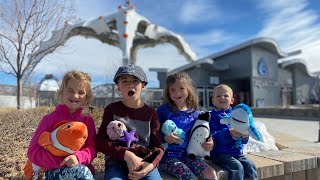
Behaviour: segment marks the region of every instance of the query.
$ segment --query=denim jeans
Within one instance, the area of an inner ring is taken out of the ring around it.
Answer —
[[[227,154],[220,154],[213,157],[213,163],[227,170],[228,172],[229,180],[244,180],[242,179],[246,178],[249,180],[257,180],[257,174],[255,164],[249,159],[243,155],[236,156],[232,156]]]
[[[128,170],[126,164],[120,163],[120,162],[118,163],[106,164],[105,169],[105,171],[104,180],[128,180]],[[143,176],[142,180],[161,180],[161,177],[159,172],[157,168],[156,168],[151,171],[144,177]]]

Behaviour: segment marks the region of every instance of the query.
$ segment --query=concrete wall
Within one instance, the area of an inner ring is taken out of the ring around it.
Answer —
[[[210,77],[213,76],[218,76],[217,73],[218,72],[211,71],[205,68],[206,65],[200,65],[200,67],[198,67],[196,66],[188,70],[187,71],[188,75],[192,78],[193,82],[197,85],[195,86],[210,86]]]
[[[254,46],[252,49],[252,78],[251,82],[252,94],[252,103],[253,101],[252,107],[265,106],[272,106],[281,104],[281,89],[279,81],[279,75],[277,59],[280,57],[271,52],[258,46]],[[259,71],[259,66],[261,62],[265,62],[266,71],[268,71],[264,74]]]
[[[16,96],[10,96],[0,95],[0,107],[6,107],[15,108],[17,107],[17,103]],[[33,108],[36,107],[36,98],[34,97],[27,97],[23,96],[25,97],[21,97],[21,108],[25,109],[29,108]]]
[[[238,79],[249,78],[251,75],[252,68],[251,61],[251,49],[249,48],[245,48],[226,55],[222,56],[217,59],[215,59],[215,64],[223,66],[221,65],[228,64],[230,68],[230,69],[226,71],[220,72],[219,73],[222,82],[226,81],[230,79]]]
[[[307,75],[305,71],[304,72],[302,68],[298,68],[298,66],[294,66],[297,67],[292,69],[292,70],[294,77],[294,92],[295,92],[293,96],[295,105],[296,104],[305,104],[314,103],[316,98],[315,97],[313,93],[319,93],[319,91],[317,79],[314,78]]]

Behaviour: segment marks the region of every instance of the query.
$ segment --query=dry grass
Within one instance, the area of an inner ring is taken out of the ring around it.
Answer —
[[[26,153],[29,142],[39,122],[45,114],[51,112],[54,108],[46,107],[40,107],[40,108],[25,110],[18,110],[7,108],[1,108],[0,111],[0,179],[23,179],[23,167],[26,161]],[[104,164],[103,155],[99,153],[97,158],[94,160],[93,164],[97,172],[102,172],[104,168]],[[101,109],[95,109],[91,114],[95,120],[96,127],[100,126],[103,110]]]

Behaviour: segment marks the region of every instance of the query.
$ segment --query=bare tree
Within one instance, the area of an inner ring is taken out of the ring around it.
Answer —
[[[34,58],[38,55],[34,53],[39,47],[42,42],[49,38],[52,34],[51,32],[63,27],[66,21],[74,19],[73,0],[1,0],[0,3],[0,71],[16,77],[17,89],[17,109],[20,109],[20,98],[22,94],[22,82],[26,80],[41,59]],[[64,43],[61,41],[55,41],[55,43],[45,46],[49,48],[37,53],[50,53],[52,47],[56,47]]]

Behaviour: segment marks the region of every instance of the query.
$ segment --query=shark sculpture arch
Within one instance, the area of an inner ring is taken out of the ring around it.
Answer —
[[[73,24],[66,22],[63,28],[53,32],[52,36],[49,40],[40,43],[38,50],[33,55],[35,62],[39,62],[44,56],[53,52],[57,48],[65,43],[69,39],[74,36],[78,36],[79,35],[88,38],[94,38],[110,45],[118,47],[122,50],[123,60],[123,65],[136,63],[136,56],[138,49],[142,48],[151,47],[164,43],[170,43],[176,47],[179,53],[185,57],[189,61],[193,61],[197,59],[197,55],[193,52],[188,44],[181,35],[179,35],[165,28],[152,23],[144,17],[135,12],[135,8],[131,3],[131,1],[127,0],[125,4],[118,7],[118,11],[108,16],[103,16],[87,21],[83,21]]]

